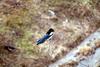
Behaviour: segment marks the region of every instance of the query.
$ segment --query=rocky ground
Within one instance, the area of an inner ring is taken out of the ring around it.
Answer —
[[[82,42],[89,36],[94,32],[100,28],[100,1],[98,0],[0,0],[0,43],[0,67],[47,67],[51,64],[62,58],[69,53],[78,46],[79,46],[81,42]],[[44,43],[38,46],[36,44],[36,40],[44,35],[49,28],[53,28],[55,31],[55,32],[52,38]],[[10,45],[16,47],[16,49],[15,50],[10,52],[4,47],[8,45]],[[63,65],[60,66],[63,67],[77,67],[72,65],[74,64],[70,64],[70,66],[66,63]],[[83,54],[85,51],[86,50],[82,50]],[[97,42],[97,44],[100,44],[100,42]],[[81,64],[79,61],[78,64]]]

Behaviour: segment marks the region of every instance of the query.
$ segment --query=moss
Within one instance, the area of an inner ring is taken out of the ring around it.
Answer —
[[[39,57],[40,55],[39,48],[35,46],[33,46],[32,40],[31,36],[32,38],[32,34],[31,33],[33,32],[26,30],[25,34],[24,34],[23,38],[22,38],[18,40],[17,41],[16,43],[18,47],[22,50],[23,54],[23,55],[28,56],[34,56],[32,57],[36,56]],[[34,45],[35,45],[35,44],[34,43]]]

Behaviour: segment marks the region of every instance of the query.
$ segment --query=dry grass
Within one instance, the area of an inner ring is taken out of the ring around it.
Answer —
[[[91,4],[93,3],[89,1],[91,0],[81,1],[77,0],[36,0],[38,1],[30,0],[1,0],[0,3],[0,33],[1,31],[0,40],[0,63],[1,67],[6,67],[7,65],[10,67],[42,67],[40,66],[44,67],[53,61],[54,61],[62,57],[63,57],[64,54],[68,52],[74,48],[86,37],[100,27],[100,24],[99,19],[96,18],[93,11],[93,8],[99,11],[99,1],[97,0],[97,2],[93,0],[94,1],[92,2],[96,4]],[[44,46],[40,47],[39,47],[35,45],[36,40],[44,35],[44,33],[51,27],[53,27],[55,30],[55,34],[51,41],[47,41],[46,43],[42,44]],[[9,44],[9,42],[13,44],[18,48],[18,52],[12,53],[7,52],[6,50],[2,49],[3,46]],[[56,18],[50,19],[44,17],[48,17],[48,10],[51,10],[55,12]],[[66,19],[68,19],[68,22],[65,22]],[[64,22],[66,23],[64,27]],[[86,6],[89,5],[89,7]],[[86,3],[88,4],[83,4]],[[90,7],[93,6],[92,8]],[[68,48],[70,49],[65,49]],[[52,60],[50,59],[53,58]],[[47,58],[49,59],[46,59]],[[15,61],[17,62],[14,62]]]

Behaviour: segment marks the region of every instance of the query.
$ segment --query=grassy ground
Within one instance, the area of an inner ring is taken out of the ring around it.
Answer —
[[[82,40],[91,33],[95,31],[100,25],[99,19],[98,18],[100,17],[99,0],[36,0],[38,1],[32,0],[1,0],[0,3],[0,33],[1,37],[0,44],[1,45],[0,48],[2,48],[0,55],[0,62],[2,62],[1,65],[0,63],[1,67],[7,67],[5,66],[9,65],[9,67],[34,67],[41,67],[41,65],[45,66],[40,62],[43,61],[44,61],[43,63],[49,64],[51,60],[50,59],[51,57],[53,62],[54,61],[60,57],[60,58],[64,55],[63,52],[66,53],[78,45],[77,41],[78,42],[80,43],[81,41]],[[42,44],[44,46],[36,46],[36,40],[44,35],[45,33],[50,27],[54,28],[56,32],[54,36],[51,41],[47,41],[46,43]],[[8,45],[9,41],[11,41],[11,44],[14,45],[17,49],[14,53],[10,53],[3,49],[3,46]],[[51,10],[55,12],[56,18],[50,18],[48,14],[48,10]],[[39,62],[41,64],[33,65],[33,64],[37,62],[37,63]],[[68,22],[65,22],[66,19],[68,19]],[[49,59],[46,61],[45,57]],[[74,44],[74,47],[71,46]],[[24,61],[29,60],[26,62]],[[8,62],[9,60],[9,64]],[[14,62],[15,61],[17,62]],[[14,65],[16,66],[13,66]]]

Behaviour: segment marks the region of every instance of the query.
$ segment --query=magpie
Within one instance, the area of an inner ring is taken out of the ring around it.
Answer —
[[[54,29],[50,28],[43,37],[37,40],[37,45],[44,43],[45,41],[52,37],[54,33]]]

